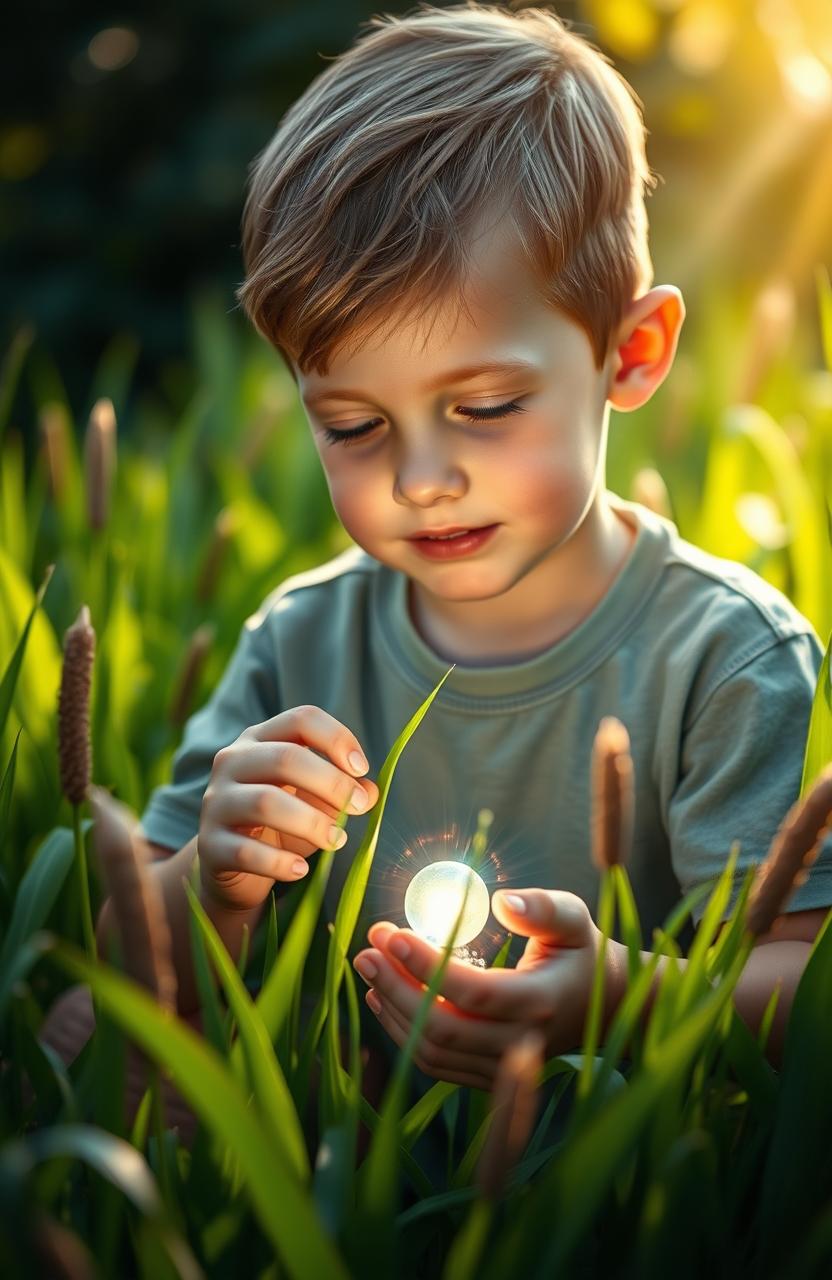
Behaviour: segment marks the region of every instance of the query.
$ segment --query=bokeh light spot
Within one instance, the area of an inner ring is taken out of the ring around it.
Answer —
[[[92,65],[102,71],[113,71],[118,70],[129,64],[136,56],[139,46],[138,36],[132,29],[124,27],[110,27],[101,31],[94,36],[88,45],[87,54]]]

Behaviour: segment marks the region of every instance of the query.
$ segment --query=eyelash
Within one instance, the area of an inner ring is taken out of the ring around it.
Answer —
[[[492,420],[515,413],[525,412],[525,408],[513,401],[506,404],[481,408],[460,407],[458,412],[473,421],[479,421]],[[349,430],[337,431],[328,427],[323,428],[324,435],[330,443],[345,443],[368,434],[378,424],[379,420],[372,420],[370,422]]]

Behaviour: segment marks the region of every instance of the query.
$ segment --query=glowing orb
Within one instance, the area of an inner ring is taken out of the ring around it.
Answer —
[[[437,945],[444,946],[453,932],[455,922],[465,899],[465,905],[459,927],[454,938],[454,947],[462,946],[481,933],[488,919],[490,903],[488,890],[482,878],[471,868],[464,863],[452,861],[437,861],[423,868],[412,878],[405,894],[404,909],[408,922],[414,931]]]

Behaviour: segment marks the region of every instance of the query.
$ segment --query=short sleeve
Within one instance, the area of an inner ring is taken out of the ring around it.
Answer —
[[[187,720],[181,742],[173,757],[170,782],[155,788],[141,817],[141,831],[150,842],[179,849],[198,833],[202,800],[209,781],[215,755],[223,747],[235,740],[243,730],[278,713],[280,709],[274,647],[264,613],[257,613],[246,621],[220,680],[207,702]]]
[[[727,919],[736,901],[745,872],[752,861],[762,862],[781,822],[799,794],[809,719],[822,654],[816,636],[804,632],[774,643],[717,685],[687,728],[681,747],[679,777],[669,805],[668,826],[672,865],[683,894],[722,873],[734,840],[740,841],[737,872],[728,909],[722,918]],[[826,838],[804,884],[795,889],[783,907],[788,912],[832,905],[832,836]],[[707,903],[702,902],[694,909],[693,920],[698,926]]]

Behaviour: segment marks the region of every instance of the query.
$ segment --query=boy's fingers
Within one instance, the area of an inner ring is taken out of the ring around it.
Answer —
[[[584,945],[592,928],[591,916],[585,902],[576,895],[565,891],[534,888],[516,892],[496,891],[492,897],[492,909],[498,920],[513,932],[528,937],[535,937],[546,943],[563,947],[578,947]]]
[[[428,1075],[450,1082],[491,1091],[497,1061],[496,1057],[492,1062],[485,1058],[474,1055],[451,1054],[444,1050],[435,1058],[430,1054],[425,1058],[421,1045],[414,1057],[415,1064]],[[374,1015],[399,1047],[403,1049],[410,1033],[410,1025],[404,1022],[386,1001],[382,1000],[380,1011]]]
[[[551,1015],[551,997],[547,992],[541,971],[519,972],[513,969],[480,969],[451,957],[441,984],[441,993],[464,1013],[513,1022],[537,1022]],[[409,930],[382,931],[375,925],[368,934],[375,946],[405,973],[427,985],[441,960],[441,952]]]
[[[244,733],[258,741],[292,741],[303,744],[320,752],[326,758],[340,761],[351,774],[357,777],[367,772],[369,767],[359,742],[349,728],[318,706],[309,703],[284,710],[268,720],[249,727]],[[357,758],[355,763],[349,758],[353,752]]]
[[[517,1033],[516,1024],[497,1021],[459,1011],[440,996],[429,1011],[423,1034],[425,1041],[437,1048],[465,1054],[481,1054],[487,1056],[499,1056],[515,1038]],[[402,975],[379,951],[367,951],[356,957],[355,966],[359,973],[364,961],[370,961],[375,971],[372,976],[363,980],[370,982],[374,991],[391,1007],[403,1023],[410,1025],[415,1020],[426,989],[411,977]]]

